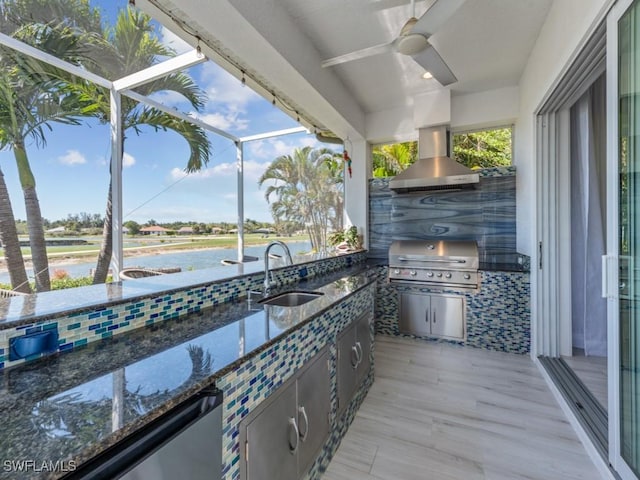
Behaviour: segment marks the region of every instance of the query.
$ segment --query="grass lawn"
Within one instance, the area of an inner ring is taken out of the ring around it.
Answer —
[[[124,251],[151,249],[155,250],[172,251],[209,248],[232,248],[237,246],[237,237],[233,235],[208,235],[186,236],[125,236],[124,241]],[[53,258],[58,257],[76,258],[89,257],[95,257],[99,251],[102,239],[100,236],[88,236],[86,237],[79,237],[89,242],[84,245],[56,246],[46,248],[48,256]],[[308,235],[288,236],[277,236],[272,234],[266,237],[262,234],[244,234],[244,240],[245,246],[266,244],[273,240],[281,240],[287,242],[308,241]],[[30,247],[23,247],[22,251],[23,255],[30,256]],[[3,249],[0,247],[0,256],[4,255]]]

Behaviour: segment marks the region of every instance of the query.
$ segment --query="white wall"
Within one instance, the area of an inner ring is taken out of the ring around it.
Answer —
[[[451,126],[453,130],[467,130],[508,125],[514,123],[518,116],[519,104],[519,88],[515,86],[457,96],[452,99]]]
[[[449,91],[432,92],[415,97],[411,106],[405,106],[385,111],[369,113],[366,117],[366,139],[373,144],[388,143],[418,140],[418,128],[437,125],[448,124],[455,130],[468,130],[513,124],[517,120],[520,103],[518,86],[512,86],[498,89],[461,95],[449,95]]]
[[[520,83],[520,105],[514,142],[514,162],[518,168],[517,183],[517,246],[519,251],[532,256],[532,263],[536,263],[536,189],[535,134],[535,112],[557,83],[588,35],[603,17],[607,4],[611,4],[611,0],[555,0],[550,10],[524,70]]]
[[[371,151],[370,144],[365,141],[354,141],[345,145],[352,160],[352,177],[345,170],[345,226],[352,225],[358,227],[359,234],[363,234],[364,238],[365,248],[368,248],[368,215],[369,211],[368,206],[368,180],[371,169]]]

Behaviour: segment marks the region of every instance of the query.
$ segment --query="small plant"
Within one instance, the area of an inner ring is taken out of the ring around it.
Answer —
[[[69,278],[69,275],[67,271],[63,269],[54,269],[51,278],[54,280],[63,280]]]
[[[341,245],[345,245],[349,249],[355,250],[361,248],[361,239],[358,233],[357,227],[351,226],[346,229],[341,231],[337,231],[330,234],[328,240],[331,245],[335,247],[339,247]]]

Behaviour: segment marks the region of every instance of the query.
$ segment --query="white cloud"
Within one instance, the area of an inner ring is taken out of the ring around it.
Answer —
[[[239,131],[246,130],[249,124],[249,120],[246,118],[241,118],[238,111],[223,113],[218,112],[210,113],[204,113],[190,112],[190,115],[201,120],[210,125],[224,131]]]
[[[251,103],[262,100],[262,98],[250,88],[242,85],[241,81],[234,77],[219,66],[212,62],[208,62],[202,65],[199,84],[205,91],[208,101],[204,112],[200,114],[191,113],[223,131],[240,132],[246,130],[249,126],[250,121],[247,111]]]
[[[219,66],[212,62],[208,62],[203,66],[202,73],[202,82],[209,98],[211,104],[224,106],[231,111],[243,111],[246,106],[251,102],[259,100],[262,98],[250,88],[242,85],[241,81],[234,77]]]
[[[184,103],[189,101],[181,94],[177,92],[168,90],[152,93],[149,97],[154,100],[166,106],[175,108]]]
[[[174,33],[168,29],[166,27],[162,26],[159,33],[159,38],[161,43],[166,46],[174,50],[178,54],[184,53],[194,49],[194,47],[187,43]]]
[[[252,142],[248,143],[248,156],[252,159],[259,159],[271,161],[282,155],[288,155],[292,153],[295,148],[300,148],[308,146],[312,147],[316,147],[319,143],[314,136],[306,135],[305,136],[288,140],[281,138],[274,138]]]
[[[77,150],[68,150],[65,154],[57,158],[60,164],[71,166],[85,164],[87,163],[86,157]]]
[[[175,167],[169,173],[170,181],[174,182],[185,177],[189,177],[184,181],[199,181],[207,179],[217,179],[225,177],[231,177],[235,178],[237,173],[237,165],[233,162],[226,162],[195,172],[188,174],[182,169]],[[263,163],[250,160],[244,162],[244,176],[246,180],[252,181],[256,181],[268,167],[269,163]]]
[[[136,162],[135,158],[131,155],[125,152],[123,155],[123,167],[126,168],[133,166]]]

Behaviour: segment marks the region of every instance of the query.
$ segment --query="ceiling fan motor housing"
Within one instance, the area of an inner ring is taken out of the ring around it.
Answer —
[[[420,34],[411,34],[404,36],[400,37],[397,42],[396,49],[399,53],[406,55],[414,55],[422,51],[429,45],[428,41],[426,37]]]

